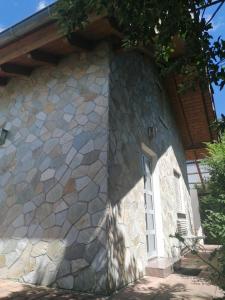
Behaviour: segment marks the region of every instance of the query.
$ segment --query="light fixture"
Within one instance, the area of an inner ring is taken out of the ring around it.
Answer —
[[[7,137],[8,131],[8,130],[4,128],[1,129],[0,138],[0,145],[6,144],[5,143]]]
[[[151,127],[148,127],[148,135],[150,139],[152,139],[156,136],[157,130],[157,128],[153,126],[149,126]]]

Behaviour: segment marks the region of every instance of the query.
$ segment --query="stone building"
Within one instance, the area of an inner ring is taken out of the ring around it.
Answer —
[[[172,77],[167,85],[160,80],[157,69],[147,50],[123,51],[114,47],[121,35],[112,28],[106,17],[92,17],[86,30],[73,33],[69,38],[62,35],[49,15],[52,9],[48,7],[0,34],[0,124],[1,130],[0,143],[0,277],[14,279],[33,284],[53,286],[81,291],[107,294],[146,274],[166,275],[180,255],[180,244],[168,236],[180,230],[186,235],[192,236],[192,210],[186,174],[186,159],[197,159],[203,151],[201,142],[210,141],[213,137],[208,125],[215,118],[209,91],[201,91],[199,87],[182,96],[177,93],[178,78]]]

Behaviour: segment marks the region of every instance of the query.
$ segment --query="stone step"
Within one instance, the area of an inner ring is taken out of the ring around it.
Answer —
[[[147,276],[150,276],[164,278],[168,276],[172,273],[173,273],[173,266],[174,262],[172,259],[168,258],[154,258],[156,259],[149,260],[147,265],[145,269],[145,272]]]
[[[208,271],[208,265],[203,262],[197,255],[190,252],[189,252],[178,261],[180,262],[175,263],[174,266],[174,271],[177,273],[187,276],[196,276],[200,274],[201,272],[201,277],[207,277]],[[199,255],[206,260],[210,260],[211,255],[214,250],[219,248],[221,246],[215,245],[202,245],[202,247],[199,251]]]
[[[200,272],[206,268],[206,266],[204,262],[199,258],[197,256],[190,253],[184,257],[181,257],[180,261],[174,264],[174,271],[177,273],[182,274],[188,276],[197,276]],[[201,253],[202,256],[206,259],[207,259],[207,256],[204,254],[206,253]]]

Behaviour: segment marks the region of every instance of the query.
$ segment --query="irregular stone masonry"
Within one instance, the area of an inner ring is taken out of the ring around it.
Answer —
[[[147,261],[146,233],[144,191],[142,156],[144,154],[152,159],[154,200],[155,211],[156,241],[157,255],[163,257],[172,257],[178,259],[180,246],[175,239],[171,239],[168,235],[176,233],[177,226],[176,192],[174,186],[174,170],[180,173],[180,187],[184,205],[184,211],[187,216],[189,233],[191,233],[192,215],[191,203],[188,188],[184,151],[181,140],[166,94],[161,85],[154,65],[151,60],[135,52],[113,56],[111,64],[110,82],[109,121],[110,134],[109,151],[109,184],[108,195],[112,207],[110,215],[109,240],[109,284],[112,289],[118,288],[144,275]],[[148,129],[152,127],[157,129],[156,136],[151,139],[148,134]]]
[[[158,155],[158,163],[160,187],[158,188],[162,209],[163,232],[161,238],[165,255],[171,257],[176,246],[169,238],[169,234],[174,233],[176,226],[175,198],[172,180],[174,168],[180,172],[182,180],[182,190],[187,211],[191,214],[188,191],[186,186],[184,153],[177,129],[168,104],[162,104],[162,98],[166,95],[160,90],[158,78],[152,63],[136,53],[124,54],[114,57],[107,45],[101,44],[93,52],[74,54],[65,59],[56,67],[46,67],[35,71],[29,79],[14,79],[0,91],[0,127],[5,126],[9,131],[6,143],[0,149],[0,277],[16,279],[28,283],[95,293],[108,293],[134,280],[143,275],[147,259],[145,233],[145,214],[143,194],[143,172],[141,167],[142,143]],[[147,132],[151,124],[156,124],[158,131],[155,139],[150,142]],[[159,115],[167,121],[168,129],[160,122]]]
[[[5,145],[0,148],[0,196],[1,200],[0,221],[0,277],[18,279],[24,282],[43,285],[49,285],[67,289],[75,289],[94,292],[106,290],[106,235],[105,212],[107,208],[107,188],[106,181],[107,177],[108,107],[108,83],[109,63],[108,46],[102,45],[90,53],[74,54],[64,60],[55,68],[46,67],[35,71],[31,78],[26,80],[18,79],[12,80],[8,86],[0,91],[0,126],[7,126],[9,134]]]

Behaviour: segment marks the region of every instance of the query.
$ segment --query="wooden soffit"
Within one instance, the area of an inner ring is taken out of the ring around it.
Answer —
[[[77,31],[68,36],[67,36],[58,28],[57,24],[53,21],[22,36],[1,47],[0,48],[0,85],[6,85],[11,77],[29,75],[34,68],[47,64],[55,65],[64,56],[77,51],[88,51],[92,50],[96,43],[109,37],[119,37],[120,35],[110,24],[107,18],[103,16],[90,16],[90,24],[82,31]]]
[[[191,89],[183,93],[179,92],[179,85],[182,80],[179,76],[174,75],[167,79],[167,88],[172,107],[177,124],[180,131],[184,147],[187,160],[192,160],[201,159],[205,157],[206,153],[206,142],[211,142],[217,139],[217,136],[211,125],[216,120],[216,116],[214,107],[213,98],[210,92],[210,88],[201,89],[199,84],[197,83],[194,89]]]

